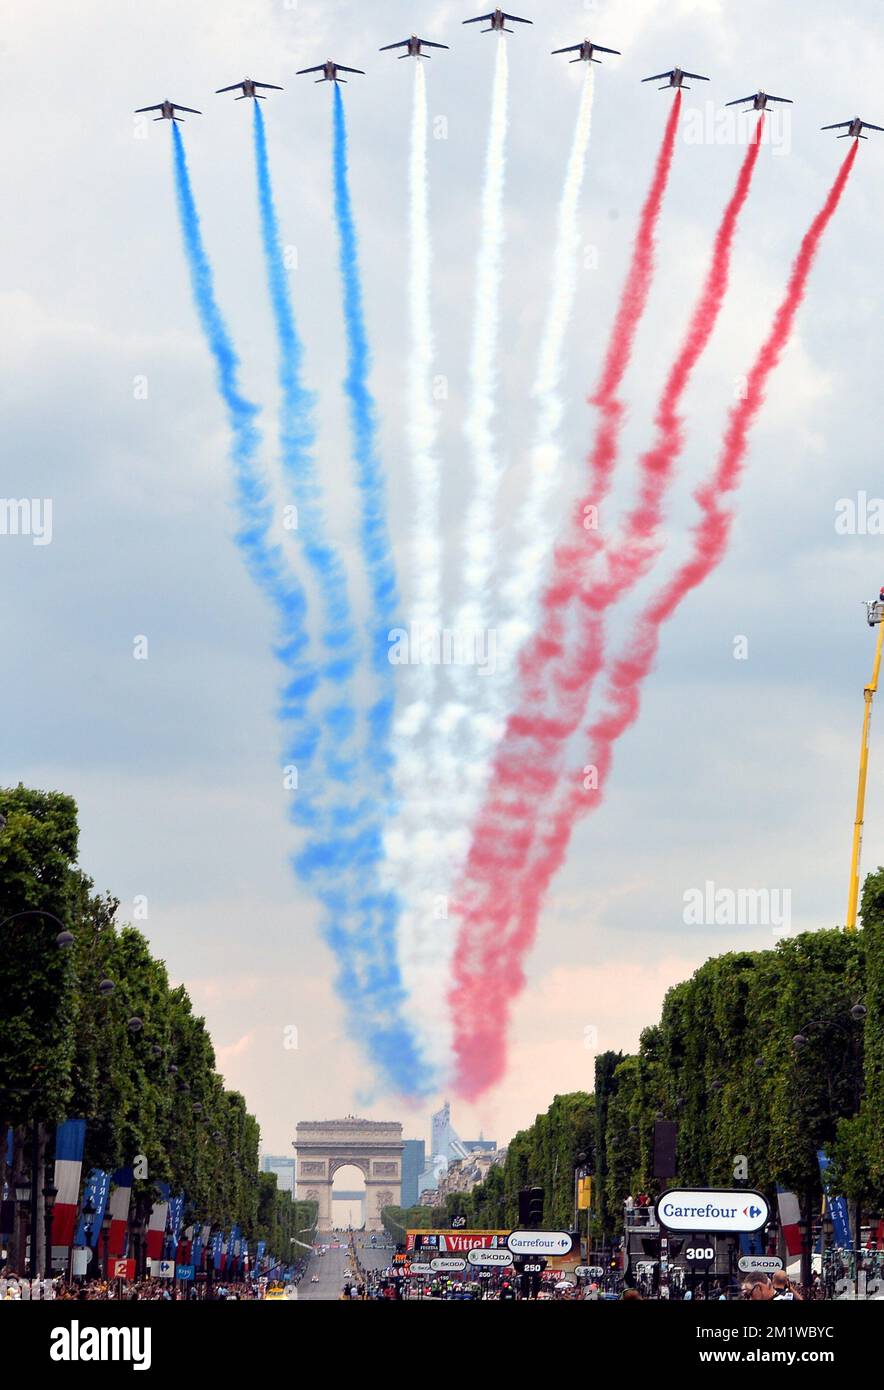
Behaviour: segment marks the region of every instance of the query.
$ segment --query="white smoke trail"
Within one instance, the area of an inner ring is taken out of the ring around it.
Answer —
[[[440,477],[436,451],[438,440],[438,413],[434,404],[431,379],[434,350],[431,299],[432,245],[430,231],[427,161],[428,135],[427,97],[424,64],[416,61],[410,164],[411,209],[410,214],[411,264],[410,291],[412,349],[409,376],[410,417],[409,422],[415,507],[412,548],[415,588],[413,607],[415,621],[434,630],[440,622],[441,550],[439,515]],[[436,671],[432,663],[416,668],[422,673],[421,680],[431,694]]]
[[[489,725],[485,681],[477,677],[475,665],[450,664],[439,649],[414,668],[418,697],[403,709],[397,752],[400,784],[411,793],[386,841],[396,863],[396,882],[404,905],[399,928],[399,963],[428,1064],[448,1070],[451,1057],[450,1021],[443,1000],[455,924],[447,918],[447,897],[469,842],[469,827],[483,787],[475,781],[474,754],[492,743],[496,725]],[[495,565],[495,524],[501,473],[493,430],[496,402],[508,117],[508,70],[506,41],[501,35],[497,47],[481,206],[473,336],[469,365],[470,407],[464,426],[471,466],[471,493],[464,527],[461,602],[451,633],[456,646],[491,628],[490,591]],[[438,472],[433,464],[430,489],[415,534],[415,567],[421,579],[416,591],[416,610],[428,615],[422,631],[440,637],[439,564],[438,513]],[[412,225],[414,373],[425,389],[429,370],[421,358],[423,307],[428,301],[421,272],[424,234],[420,179],[413,177]],[[425,474],[427,412],[415,412],[413,438],[417,477]],[[443,705],[442,676],[450,693]],[[420,166],[413,147],[413,176]]]
[[[419,855],[413,843],[413,905],[408,935],[409,959],[401,967],[422,1006],[413,1015],[428,1059],[439,1070],[450,1066],[451,1042],[447,1017],[432,1004],[448,976],[454,926],[445,918],[446,894],[454,887],[468,849],[472,823],[487,789],[491,763],[509,707],[519,646],[534,626],[543,574],[559,527],[553,504],[562,484],[560,431],[565,409],[560,394],[566,338],[574,312],[580,239],[579,212],[591,132],[594,87],[592,71],[587,65],[559,207],[551,270],[550,296],[531,392],[537,411],[527,487],[504,558],[499,612],[492,611],[491,590],[496,551],[496,512],[500,475],[493,430],[496,397],[507,124],[507,79],[505,41],[500,40],[484,188],[471,374],[472,400],[465,428],[474,466],[474,493],[466,516],[464,595],[453,632],[467,647],[476,633],[489,631],[495,619],[502,668],[479,678],[475,664],[446,668],[456,698],[434,713],[429,755],[417,773],[433,790],[437,812],[430,814],[429,837]]]
[[[455,626],[461,635],[487,628],[489,616],[488,597],[494,564],[496,507],[501,476],[493,429],[496,405],[502,251],[504,240],[504,201],[508,115],[508,67],[506,38],[499,36],[481,211],[481,227],[477,269],[474,329],[469,371],[471,391],[470,407],[463,430],[472,455],[474,493],[467,510],[464,538],[464,596]],[[454,667],[455,679],[460,668]]]
[[[580,238],[579,209],[591,133],[594,85],[592,67],[586,63],[583,89],[558,213],[556,241],[552,269],[552,288],[532,394],[539,409],[534,444],[530,455],[528,486],[515,523],[515,538],[509,552],[509,571],[501,587],[502,604],[500,641],[511,673],[520,647],[536,626],[540,585],[560,527],[561,516],[551,508],[561,482],[561,453],[560,430],[565,408],[560,394],[566,335],[572,319],[576,293]]]
[[[407,397],[408,407],[407,430],[409,443],[414,513],[410,541],[411,579],[409,636],[436,633],[441,625],[441,582],[440,471],[438,455],[438,416],[432,390],[434,339],[432,320],[432,246],[429,209],[427,88],[423,62],[416,62],[409,168],[410,307],[410,348]],[[440,810],[428,780],[427,728],[438,686],[439,666],[408,650],[417,662],[400,669],[400,681],[408,692],[394,729],[395,762],[394,785],[398,813],[385,832],[385,849],[391,885],[399,897],[398,955],[406,999],[405,1009],[419,1016],[426,1010],[427,982],[422,966],[427,956],[427,923],[432,920],[431,889],[439,879],[439,847],[434,819]],[[433,987],[443,1014],[438,979]],[[426,1055],[429,1066],[439,1059]]]

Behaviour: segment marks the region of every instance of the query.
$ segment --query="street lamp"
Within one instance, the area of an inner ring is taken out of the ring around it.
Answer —
[[[833,1032],[841,1034],[846,1040],[844,1063],[851,1059],[853,1075],[853,1107],[855,1115],[859,1113],[862,1094],[862,1073],[860,1068],[858,1025],[862,1025],[867,1015],[867,1008],[860,999],[848,1007],[842,1001],[825,1016],[811,1019],[791,1039],[793,1050],[797,1057],[810,1045],[812,1030],[818,1030],[818,1039],[829,1041]],[[836,1113],[840,1107],[838,1100],[833,1094],[831,1048],[827,1046],[824,1073],[828,1094],[830,1111]],[[805,1248],[802,1252],[802,1280],[806,1283],[809,1277],[811,1234],[811,1215],[807,1211]],[[855,1243],[858,1258],[861,1241],[861,1201],[857,1199],[854,1208],[856,1234]],[[850,1068],[845,1064],[844,1071],[849,1078]]]
[[[56,923],[61,930],[56,938],[56,943],[59,948],[64,949],[70,948],[74,942],[74,936],[65,926],[63,922],[53,913],[37,909],[29,909],[12,914],[0,923],[0,930],[10,922],[24,917],[35,916],[46,918]]]
[[[82,1207],[82,1215],[84,1223],[84,1233],[87,1250],[91,1249],[92,1243],[92,1230],[96,1209],[90,1197]],[[91,1254],[87,1260],[86,1270],[87,1274],[91,1258]]]
[[[144,1227],[144,1223],[137,1209],[134,1218],[131,1223],[132,1247],[135,1259],[135,1276],[138,1280],[142,1275],[142,1242]]]
[[[31,1195],[31,1186],[29,1177],[21,1172],[14,1180],[15,1199],[19,1208],[19,1216],[20,1244],[17,1261],[20,1273],[24,1276],[27,1272],[27,1257],[28,1217]],[[35,1252],[31,1250],[32,1262]]]
[[[45,1275],[51,1279],[53,1273],[52,1258],[52,1233],[53,1211],[58,1192],[51,1180],[48,1179],[42,1190],[44,1205]]]

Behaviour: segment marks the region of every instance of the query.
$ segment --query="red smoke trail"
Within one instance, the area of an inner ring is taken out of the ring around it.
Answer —
[[[672,165],[681,105],[680,89],[671,107],[635,238],[632,256],[598,386],[590,401],[601,413],[594,448],[588,462],[592,498],[579,503],[572,518],[575,540],[556,549],[553,578],[543,598],[543,624],[521,657],[522,707],[510,718],[492,773],[491,785],[496,788],[479,819],[464,874],[466,881],[493,881],[501,865],[497,848],[499,816],[509,820],[531,810],[521,799],[523,788],[534,798],[555,787],[555,775],[549,776],[542,767],[563,736],[557,713],[544,720],[538,709],[544,700],[544,677],[564,651],[566,609],[578,592],[587,561],[587,544],[592,535],[583,527],[587,505],[598,506],[609,490],[617,457],[623,408],[617,394],[630,361],[635,336],[646,304],[653,276],[656,231]],[[515,837],[507,848],[530,851],[531,833],[509,827]],[[471,894],[471,911],[483,918],[483,906]],[[571,722],[576,729],[585,706],[579,702]],[[505,798],[514,790],[518,799],[515,803]]]
[[[563,797],[549,833],[543,837],[542,850],[521,882],[518,924],[512,932],[498,931],[477,949],[471,943],[458,953],[465,966],[471,962],[476,973],[456,978],[457,997],[452,996],[455,1019],[458,1093],[472,1099],[502,1077],[505,1066],[506,1028],[509,1006],[523,986],[522,962],[535,937],[538,917],[547,888],[565,857],[575,823],[600,805],[616,742],[636,721],[640,710],[641,684],[652,669],[659,647],[661,627],[724,557],[734,516],[721,502],[740,485],[750,430],[764,402],[766,386],[788,342],[823,235],[837,208],[859,149],[856,140],[846,157],[823,206],[804,237],[773,325],[750,371],[745,396],[732,408],[716,472],[695,494],[702,515],[694,530],[694,551],[648,609],[644,625],[630,652],[615,663],[609,683],[604,713],[588,730],[591,750],[586,763],[596,769],[597,790],[589,792],[574,784]]]
[[[642,487],[639,500],[627,521],[625,546],[608,562],[608,581],[587,590],[585,551],[572,552],[569,578],[581,588],[584,608],[578,630],[554,672],[554,688],[547,692],[547,707],[539,709],[540,691],[523,692],[520,708],[512,718],[496,760],[493,783],[495,789],[478,820],[466,872],[468,885],[458,896],[470,906],[462,913],[461,941],[471,934],[471,957],[476,942],[492,933],[498,941],[517,906],[500,882],[519,884],[537,840],[537,804],[555,790],[566,743],[579,727],[593,681],[604,664],[602,611],[637,581],[654,559],[653,548],[639,549],[638,542],[649,538],[659,523],[663,497],[684,440],[677,411],[692,372],[709,339],[726,293],[732,245],[740,213],[747,199],[760,148],[762,112],[716,236],[711,264],[682,346],[667,379],[656,416],[657,433],[653,448],[641,458]],[[653,219],[650,208],[659,214],[662,182],[659,169],[668,160],[668,132],[637,240],[645,249],[634,258],[644,268],[629,275],[623,303],[631,307],[628,317],[621,308],[597,399],[608,410],[596,448],[596,477],[600,477],[615,438],[619,411],[614,388],[628,356],[627,339],[635,333],[639,283],[649,287],[648,243]],[[534,643],[540,662],[553,663],[556,653],[543,636]],[[564,550],[557,557],[564,564]]]
[[[673,101],[635,238],[631,262],[620,301],[599,383],[589,400],[600,412],[594,447],[589,459],[590,495],[579,502],[572,517],[575,540],[556,549],[553,575],[543,599],[545,626],[544,636],[533,640],[520,662],[522,677],[537,694],[541,691],[538,683],[551,659],[562,651],[565,611],[579,590],[580,578],[586,565],[588,532],[584,524],[589,506],[598,508],[608,495],[617,460],[624,409],[618,393],[631,358],[636,333],[648,299],[655,267],[656,231],[671,170],[683,94],[679,88]]]

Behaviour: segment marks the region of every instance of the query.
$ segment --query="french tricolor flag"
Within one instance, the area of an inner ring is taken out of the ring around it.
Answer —
[[[54,1184],[58,1192],[52,1214],[52,1240],[53,1252],[64,1258],[72,1243],[77,1215],[86,1127],[85,1119],[66,1120],[57,1127],[54,1172]]]
[[[164,1243],[168,1212],[168,1201],[152,1205],[147,1234],[147,1257],[152,1260],[162,1260],[164,1256]]]
[[[127,1253],[127,1242],[129,1210],[133,1178],[133,1171],[131,1167],[117,1169],[113,1176],[113,1188],[109,1201],[109,1212],[111,1219],[108,1242],[108,1254],[111,1259],[123,1258]]]
[[[791,1256],[796,1256],[802,1254],[802,1243],[800,1225],[801,1217],[799,1200],[795,1193],[783,1189],[777,1185],[777,1197],[781,1229],[787,1252]]]

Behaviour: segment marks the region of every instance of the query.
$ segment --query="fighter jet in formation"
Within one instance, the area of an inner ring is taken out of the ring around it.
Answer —
[[[412,34],[411,37],[400,42],[384,46],[378,51],[388,51],[406,47],[406,52],[399,55],[400,59],[412,57],[419,58],[427,58],[431,56],[422,52],[422,47],[427,47],[447,50],[449,46],[429,41]]]
[[[303,75],[315,72],[323,72],[324,76],[318,79],[317,82],[325,82],[330,81],[346,83],[347,79],[338,77],[338,72],[346,72],[365,75],[364,71],[348,67],[328,59],[324,64],[301,70],[295,75]]]
[[[752,95],[726,103],[726,106],[742,105],[751,101],[754,110],[758,111],[762,111],[766,109],[769,102],[773,102],[793,104],[793,100],[776,96],[760,91]]]
[[[854,138],[869,139],[861,133],[864,128],[882,132],[883,128],[856,117],[851,120],[823,127],[823,130],[841,129],[846,127],[845,133],[836,138]]]
[[[255,89],[262,88],[276,90],[283,90],[281,86],[259,82],[245,77],[242,81],[221,89],[216,89],[216,94],[221,94],[241,89],[242,95],[234,99],[239,100],[248,98],[259,99],[267,99]]]
[[[553,55],[575,52],[578,56],[570,60],[571,63],[584,62],[592,62],[601,63],[602,60],[594,57],[595,52],[601,52],[620,56],[620,51],[609,49],[585,39],[579,44],[552,51]]]
[[[186,111],[193,114],[203,114],[195,109],[174,103],[166,99],[161,103],[143,108],[138,108],[135,113],[139,114],[156,110],[161,112],[161,115],[156,117],[154,121],[165,120],[181,121],[182,118],[175,115],[175,111]]]
[[[480,32],[486,33],[494,31],[512,33],[516,31],[507,28],[506,21],[528,24],[533,24],[533,21],[509,14],[498,8],[491,13],[463,21],[464,24],[490,21],[490,27]]]
[[[710,81],[707,77],[675,67],[671,70],[641,80],[645,82],[667,78],[666,84],[658,90],[665,90],[669,88],[682,88],[687,91],[691,89],[684,86],[684,78],[691,78],[697,80]]]

